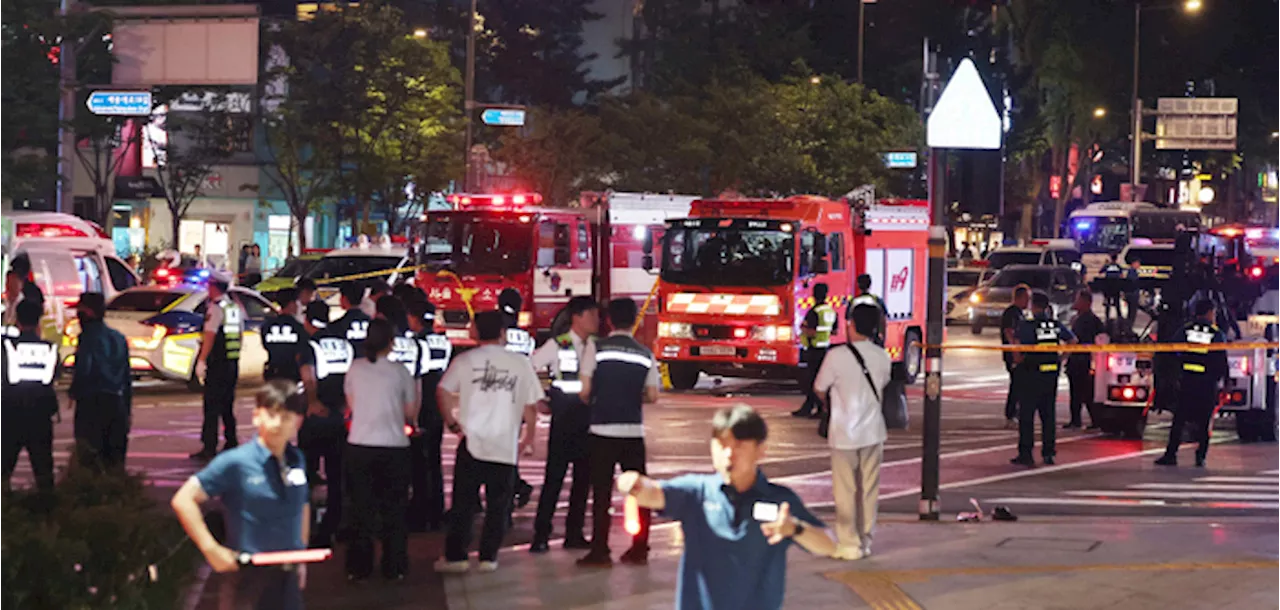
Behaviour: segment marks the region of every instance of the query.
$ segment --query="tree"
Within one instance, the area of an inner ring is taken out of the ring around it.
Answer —
[[[171,112],[151,118],[165,129],[165,141],[160,141],[148,132],[147,141],[156,154],[156,179],[161,187],[170,216],[172,247],[177,249],[179,241],[179,228],[191,205],[201,193],[215,166],[226,159],[232,150],[230,142],[241,130],[228,106],[228,98],[224,92],[211,92],[205,96],[206,108],[196,112]],[[175,99],[178,95],[170,95],[168,99]]]
[[[575,192],[594,188],[599,185],[607,171],[604,160],[607,155],[607,134],[601,127],[599,118],[577,110],[547,110],[537,109],[531,115],[527,128],[502,136],[495,158],[513,168],[515,175],[533,190],[541,194],[550,204],[563,205],[572,200]]]

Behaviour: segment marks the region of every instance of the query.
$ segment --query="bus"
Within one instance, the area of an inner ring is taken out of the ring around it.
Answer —
[[[1095,277],[1111,256],[1119,254],[1132,238],[1147,238],[1153,243],[1172,242],[1176,237],[1179,225],[1188,230],[1201,227],[1201,220],[1198,212],[1157,207],[1153,204],[1144,202],[1100,202],[1088,205],[1071,213],[1067,226],[1068,234],[1075,242],[1081,253],[1087,280]]]

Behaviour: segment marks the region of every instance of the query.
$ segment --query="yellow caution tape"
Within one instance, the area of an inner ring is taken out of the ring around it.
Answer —
[[[653,286],[642,306],[639,311],[636,321],[633,326],[632,331],[633,335],[638,332],[643,321],[648,308],[659,288],[660,284],[659,280],[655,279]]]
[[[457,290],[462,297],[465,306],[467,310],[469,319],[474,319],[475,316],[471,301],[476,289],[468,289],[457,274],[451,271],[443,269],[437,272],[437,277],[445,277],[452,278],[458,286]],[[418,266],[421,268],[426,266]]]
[[[317,285],[321,285],[340,282],[351,281],[389,275],[401,272],[415,272],[420,269],[425,269],[427,265],[416,265],[418,266],[399,267],[390,269],[373,271],[345,276],[330,278],[323,278],[314,280]]]
[[[936,347],[946,350],[966,349],[1009,352],[1093,353],[1136,352],[1143,353],[1166,352],[1179,352],[1195,350],[1204,351],[1219,351],[1265,349],[1280,349],[1280,342],[1236,342],[1234,343],[1214,343],[1209,345],[1193,343],[1158,343],[1087,345],[1074,344],[1054,345],[991,345],[969,344],[950,344]],[[922,348],[931,347],[922,344]]]

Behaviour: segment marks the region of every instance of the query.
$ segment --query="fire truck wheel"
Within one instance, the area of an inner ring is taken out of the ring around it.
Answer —
[[[974,321],[971,325],[971,331],[973,335],[980,335],[983,329],[983,325],[981,321]]]
[[[923,350],[921,346],[921,337],[919,331],[913,329],[906,332],[904,340],[904,363],[906,375],[905,384],[914,384],[917,380],[922,370],[923,360]]]
[[[673,362],[668,364],[671,383],[673,389],[678,390],[690,390],[696,386],[700,373],[699,369],[695,364]]]

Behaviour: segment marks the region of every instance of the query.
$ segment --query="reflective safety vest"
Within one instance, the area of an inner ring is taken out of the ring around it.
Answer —
[[[404,366],[411,376],[415,378],[423,376],[427,372],[424,366],[421,352],[422,346],[417,339],[410,336],[398,336],[393,338],[392,349],[388,356],[389,361],[400,363]]]
[[[418,340],[421,346],[422,367],[424,374],[435,373],[443,373],[448,367],[452,353],[452,345],[445,335],[431,333]]]
[[[1117,263],[1109,263],[1101,269],[1101,273],[1104,277],[1116,279],[1123,277],[1123,270]]]
[[[1208,345],[1214,342],[1220,331],[1216,326],[1202,321],[1193,321],[1183,328],[1186,342],[1195,344]],[[1207,373],[1208,357],[1208,349],[1196,349],[1192,348],[1182,353],[1182,368],[1184,372],[1195,374],[1203,374]]]
[[[508,328],[506,331],[506,339],[505,350],[518,353],[525,355],[526,357],[531,356],[535,348],[535,344],[533,338],[526,330],[519,328]]]
[[[354,349],[349,341],[341,337],[335,336],[317,336],[310,341],[315,354],[316,380],[324,380],[336,376],[344,376],[348,371],[354,359]]]
[[[231,362],[238,361],[240,355],[243,326],[242,313],[240,307],[225,294],[216,304],[223,311],[222,323],[215,337],[215,343],[210,358],[215,361],[226,361]]]
[[[830,348],[831,336],[837,320],[837,315],[835,309],[825,302],[816,306],[813,310],[818,318],[814,333],[812,337],[808,339],[806,347],[821,349]]]
[[[5,364],[4,371],[5,387],[19,387],[25,385],[37,385],[46,387],[51,385],[56,369],[58,358],[57,346],[31,335],[23,337],[13,328],[5,328],[3,347]]]
[[[582,383],[579,377],[579,358],[573,344],[571,333],[565,333],[555,338],[557,346],[557,364],[554,373],[551,386],[567,394],[576,395],[582,391]]]
[[[1029,323],[1034,325],[1036,345],[1058,345],[1060,341],[1060,328],[1056,320],[1034,319]],[[1057,374],[1059,368],[1059,357],[1058,353],[1042,352],[1028,353],[1027,358],[1031,365],[1034,372]]]

